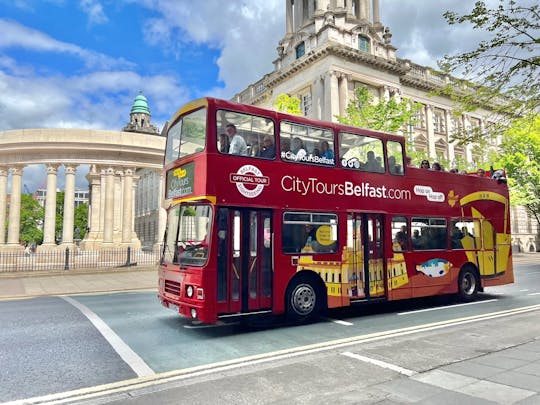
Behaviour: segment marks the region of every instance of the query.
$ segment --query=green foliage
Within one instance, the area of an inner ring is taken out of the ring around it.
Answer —
[[[74,221],[74,228],[75,226],[74,235],[74,239],[84,239],[87,231],[88,223],[88,207],[89,209],[88,203],[84,203],[79,205],[75,208]]]
[[[509,182],[513,204],[524,205],[529,214],[535,217],[540,226],[540,116],[535,114],[533,118],[527,117],[520,120],[514,121],[512,126],[507,130],[499,147],[500,153],[495,163],[495,167],[501,167],[505,168]]]
[[[477,1],[470,13],[462,15],[449,11],[443,14],[450,25],[469,24],[474,30],[482,30],[489,37],[476,45],[475,49],[456,55],[446,56],[438,64],[444,72],[457,74],[465,79],[458,85],[452,83],[443,88],[442,93],[449,96],[459,104],[461,111],[455,112],[472,111],[479,107],[486,107],[492,110],[495,123],[489,130],[490,135],[495,136],[501,135],[511,124],[511,120],[519,116],[529,115],[540,107],[540,68],[540,57],[539,53],[540,41],[538,35],[540,28],[540,6],[532,1],[530,6],[518,4],[515,0],[499,0],[499,5],[489,9],[485,1]],[[455,134],[454,138],[462,143],[474,142],[486,136],[478,129]]]
[[[303,115],[300,107],[301,101],[299,98],[290,96],[286,94],[279,94],[276,98],[274,102],[274,108],[279,111],[295,115]]]
[[[34,197],[32,194],[21,194],[20,235],[20,240],[26,244],[41,244],[43,240],[43,232],[41,228],[44,220],[44,209]]]
[[[347,107],[345,116],[336,116],[337,120],[341,123],[354,126],[395,133],[406,126],[414,124],[414,117],[421,107],[420,103],[414,103],[410,99],[404,98],[398,101],[392,96],[388,101],[383,98],[379,98],[378,102],[374,104],[374,98],[366,86],[359,86],[355,92],[355,97],[349,103]]]
[[[61,242],[62,238],[63,222],[64,204],[65,192],[56,192],[56,206],[55,229],[55,238],[57,243]]]

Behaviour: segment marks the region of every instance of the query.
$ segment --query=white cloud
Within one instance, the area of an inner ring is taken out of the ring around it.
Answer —
[[[38,52],[68,54],[76,57],[82,60],[88,68],[96,69],[96,68],[133,67],[133,64],[122,58],[112,58],[106,55],[84,49],[76,45],[56,40],[48,35],[36,30],[22,25],[16,22],[4,19],[0,19],[0,31],[2,34],[0,37],[0,49],[17,48]]]
[[[101,24],[108,22],[108,18],[106,15],[100,2],[95,0],[81,0],[80,5],[81,9],[88,15],[89,23],[90,25]]]

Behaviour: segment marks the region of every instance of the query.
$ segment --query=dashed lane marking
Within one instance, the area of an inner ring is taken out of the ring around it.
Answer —
[[[391,370],[410,377],[416,374],[417,372],[413,370],[406,369],[396,365],[379,360],[360,355],[355,353],[349,352],[343,352],[342,355],[358,360]]]

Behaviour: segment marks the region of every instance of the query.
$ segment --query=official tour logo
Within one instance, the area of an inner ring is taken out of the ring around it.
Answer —
[[[248,198],[255,198],[261,194],[265,186],[269,186],[270,182],[269,177],[263,175],[261,171],[256,167],[252,165],[245,165],[240,167],[237,173],[230,173],[230,182],[235,183],[239,192],[244,196]]]

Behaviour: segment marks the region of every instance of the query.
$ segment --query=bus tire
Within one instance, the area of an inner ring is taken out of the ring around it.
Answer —
[[[287,289],[286,300],[286,309],[287,319],[294,322],[304,322],[318,318],[324,307],[323,300],[325,299],[323,291],[313,278],[309,277],[299,277],[293,280]]]
[[[466,266],[461,269],[458,279],[458,297],[460,301],[466,302],[470,302],[476,299],[480,288],[480,281],[477,270],[471,266]]]

